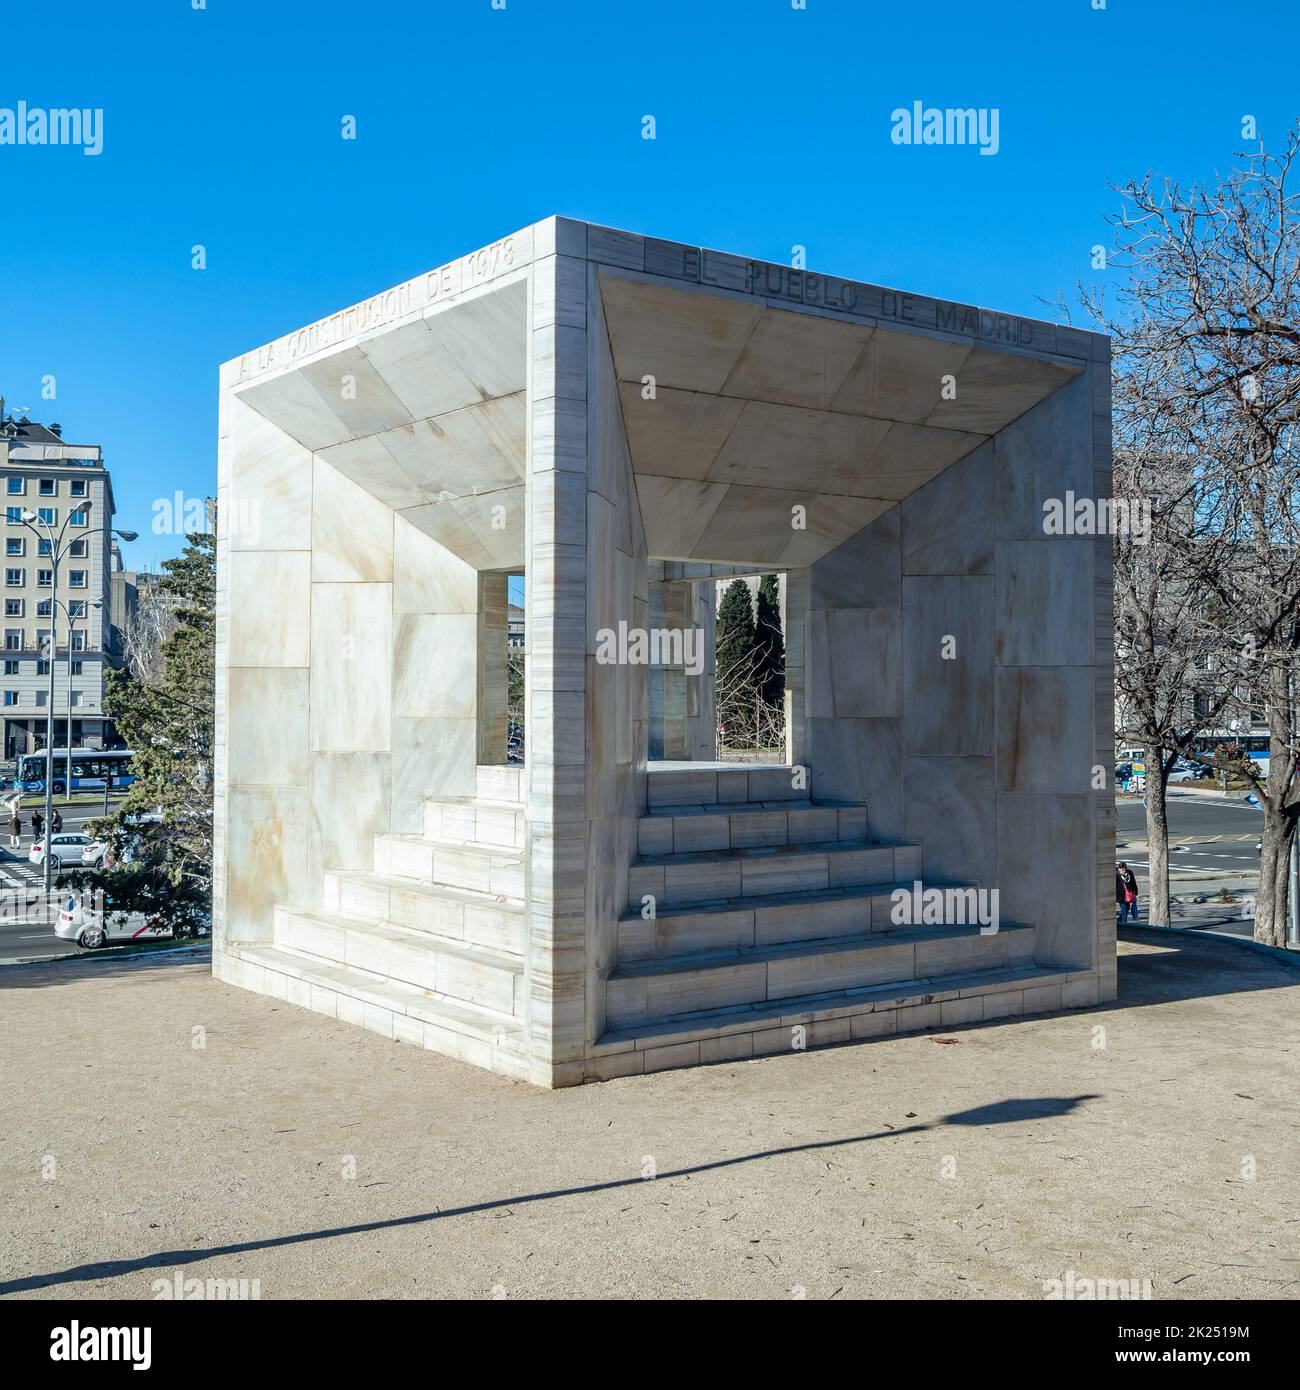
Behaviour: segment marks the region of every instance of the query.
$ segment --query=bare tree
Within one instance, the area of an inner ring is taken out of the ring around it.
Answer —
[[[1219,654],[1220,711],[1233,701],[1262,711],[1270,733],[1268,774],[1252,775],[1264,809],[1260,885],[1256,908],[1255,939],[1281,945],[1285,938],[1288,859],[1300,808],[1293,782],[1298,761],[1294,691],[1300,640],[1300,460],[1296,432],[1300,403],[1300,214],[1290,172],[1300,147],[1299,125],[1276,156],[1261,150],[1241,155],[1231,173],[1189,188],[1151,175],[1122,187],[1126,208],[1114,220],[1118,266],[1127,272],[1113,309],[1098,296],[1085,297],[1089,310],[1114,340],[1119,398],[1129,404],[1117,410],[1118,456],[1171,454],[1186,473],[1187,489],[1170,519],[1181,518],[1176,565],[1188,600],[1171,611],[1177,662],[1209,641]],[[1181,749],[1163,721],[1153,720],[1144,733],[1169,764]]]
[[[158,684],[162,679],[166,669],[161,647],[176,625],[174,599],[155,583],[144,583],[136,586],[134,599],[126,611],[119,633],[122,664],[134,678],[147,684]]]
[[[719,666],[715,679],[716,707],[719,713],[716,755],[719,761],[754,761],[774,756],[783,761],[785,744],[785,718],[784,703],[777,705],[765,699],[755,680],[756,651],[752,647],[727,664]]]

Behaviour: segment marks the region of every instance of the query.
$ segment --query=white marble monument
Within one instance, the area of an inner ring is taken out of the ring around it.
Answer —
[[[1110,540],[1044,532],[1045,502],[1110,494],[1109,344],[1081,331],[553,217],[228,362],[220,373],[218,753],[214,968],[221,980],[548,1087],[1080,1005],[1114,998]],[[607,634],[682,628],[711,635],[716,576],[785,573],[787,765],[714,765],[712,662],[605,660]],[[506,679],[507,581],[526,580],[525,761],[508,762]],[[917,885],[998,891],[998,931],[967,920],[900,921]]]

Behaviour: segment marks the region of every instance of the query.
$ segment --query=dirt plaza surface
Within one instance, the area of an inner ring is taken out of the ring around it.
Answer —
[[[1289,963],[1225,942],[1136,933],[1120,944],[1119,1000],[1096,1008],[617,1080],[560,1091],[539,1090],[213,980],[205,951],[8,967],[0,972],[0,1199],[7,1238],[0,1253],[0,1293],[9,1297],[156,1297],[214,1279],[261,1299],[503,1297],[1030,1298],[1089,1280],[1123,1281],[1154,1298],[1292,1298],[1300,1284],[1300,1159],[1295,1145],[1300,975]]]

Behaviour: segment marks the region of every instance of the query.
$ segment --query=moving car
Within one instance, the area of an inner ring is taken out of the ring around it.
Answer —
[[[140,914],[132,914],[124,921],[113,920],[114,914],[85,907],[74,892],[65,896],[54,930],[57,937],[64,940],[72,940],[85,949],[97,949],[104,946],[172,938],[203,937],[210,933],[210,915],[195,919],[192,925],[175,930],[161,923],[157,913],[147,918]]]

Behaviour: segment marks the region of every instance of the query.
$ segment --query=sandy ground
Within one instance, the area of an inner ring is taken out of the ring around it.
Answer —
[[[1042,1297],[1051,1278],[1150,1279],[1152,1297],[1294,1298],[1300,1287],[1300,1149],[1296,1141],[1300,972],[1229,943],[1143,938],[1122,946],[1119,1003],[1093,1010],[542,1092],[212,981],[204,957],[173,955],[144,964],[73,961],[0,970],[0,1292],[12,1296],[150,1297],[156,1279],[250,1279],[261,1297]]]

